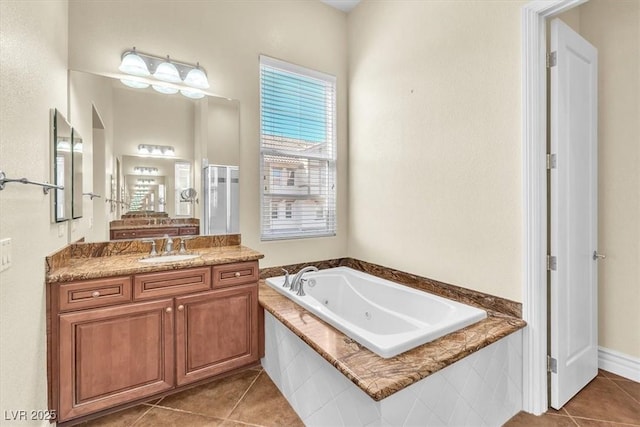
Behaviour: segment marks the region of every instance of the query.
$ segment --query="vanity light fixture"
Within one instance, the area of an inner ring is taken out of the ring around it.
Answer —
[[[167,82],[176,83],[180,83],[182,79],[181,78],[177,68],[170,60],[170,57],[167,55],[166,61],[163,62],[158,65],[153,75],[156,79]]]
[[[175,155],[175,151],[174,147],[170,146],[151,145],[143,144],[139,144],[138,147],[138,153],[141,154],[156,156],[163,156],[170,157]]]
[[[123,53],[119,70],[124,73],[145,78],[140,80],[122,78],[121,83],[133,88],[146,88],[150,85],[157,91],[164,94],[174,94],[180,91],[184,96],[194,99],[200,99],[206,95],[201,91],[210,87],[206,73],[199,63],[195,65],[172,60],[167,54],[166,58],[139,52],[134,48]]]
[[[142,179],[137,179],[137,184],[155,184],[155,179],[144,179],[140,178]]]
[[[142,175],[157,175],[158,173],[158,168],[154,167],[149,167],[137,166],[135,167],[134,168],[134,173]]]
[[[122,57],[122,61],[119,67],[119,70],[127,74],[144,77],[148,76],[151,74],[148,66],[146,62],[136,51],[135,46],[131,51],[127,51],[123,53]]]

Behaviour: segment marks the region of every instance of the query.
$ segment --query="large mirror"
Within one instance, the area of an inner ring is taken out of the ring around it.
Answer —
[[[72,209],[71,211],[73,220],[83,216],[83,140],[76,128],[72,128],[71,144],[72,160]]]
[[[51,111],[51,133],[52,137],[51,148],[53,166],[52,169],[52,180],[55,185],[62,186],[62,189],[56,189],[52,198],[52,218],[53,222],[62,222],[68,220],[71,216],[72,204],[72,132],[71,127],[64,116],[56,108]]]
[[[104,196],[93,200],[93,231],[86,237],[87,241],[108,240],[113,234],[113,225],[123,226],[123,220],[163,218],[167,220],[192,218],[199,228],[198,234],[229,234],[228,230],[239,232],[237,221],[238,212],[231,216],[235,226],[229,228],[221,227],[205,229],[205,223],[220,222],[220,197],[205,197],[204,193],[213,194],[218,188],[211,188],[211,180],[204,180],[205,169],[210,164],[231,166],[240,171],[239,133],[240,123],[238,101],[211,96],[195,100],[176,94],[160,94],[150,88],[136,89],[125,86],[118,79],[82,72],[70,71],[70,105],[74,126],[79,126],[84,137],[85,174],[89,173],[87,166],[92,164],[93,192]],[[236,199],[238,188],[237,184],[234,188]],[[211,215],[215,215],[215,221],[209,220]]]

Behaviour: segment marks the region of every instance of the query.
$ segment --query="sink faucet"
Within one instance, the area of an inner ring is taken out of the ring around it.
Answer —
[[[141,241],[144,243],[151,243],[151,250],[149,254],[150,258],[151,257],[157,256],[156,243],[154,239],[145,239]]]
[[[296,292],[300,292],[299,290],[301,287],[301,280],[304,273],[311,271],[318,271],[318,268],[314,266],[308,266],[303,268],[294,276],[294,277],[291,283],[290,290]],[[304,292],[302,292],[302,295],[304,295]]]
[[[168,254],[173,251],[173,241],[171,237],[166,234],[165,233],[164,237],[166,240],[165,248],[164,253],[167,254]]]

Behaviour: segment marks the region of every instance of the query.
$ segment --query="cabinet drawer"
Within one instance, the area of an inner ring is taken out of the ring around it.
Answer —
[[[198,235],[198,227],[196,226],[184,226],[179,228],[179,234],[182,235]]]
[[[134,300],[141,300],[170,296],[193,292],[209,290],[211,287],[211,270],[208,266],[189,269],[140,274],[134,276]]]
[[[65,311],[105,306],[130,302],[132,298],[131,281],[131,277],[121,277],[101,279],[63,284],[59,285],[59,307],[60,311]]]
[[[218,265],[213,267],[213,288],[218,288],[256,282],[259,280],[259,274],[258,263],[256,260],[251,262],[247,262],[228,264]]]
[[[115,230],[111,230],[111,239],[115,240],[126,239],[131,239],[153,237],[162,237],[166,235],[171,236],[177,236],[179,232],[178,228],[174,227],[170,228],[141,228],[135,229]]]

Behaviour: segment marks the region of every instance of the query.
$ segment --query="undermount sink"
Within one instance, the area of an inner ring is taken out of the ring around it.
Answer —
[[[176,262],[188,260],[196,258],[200,256],[196,254],[183,254],[181,255],[175,255],[159,256],[147,258],[140,259],[139,262],[148,263],[157,263]]]

